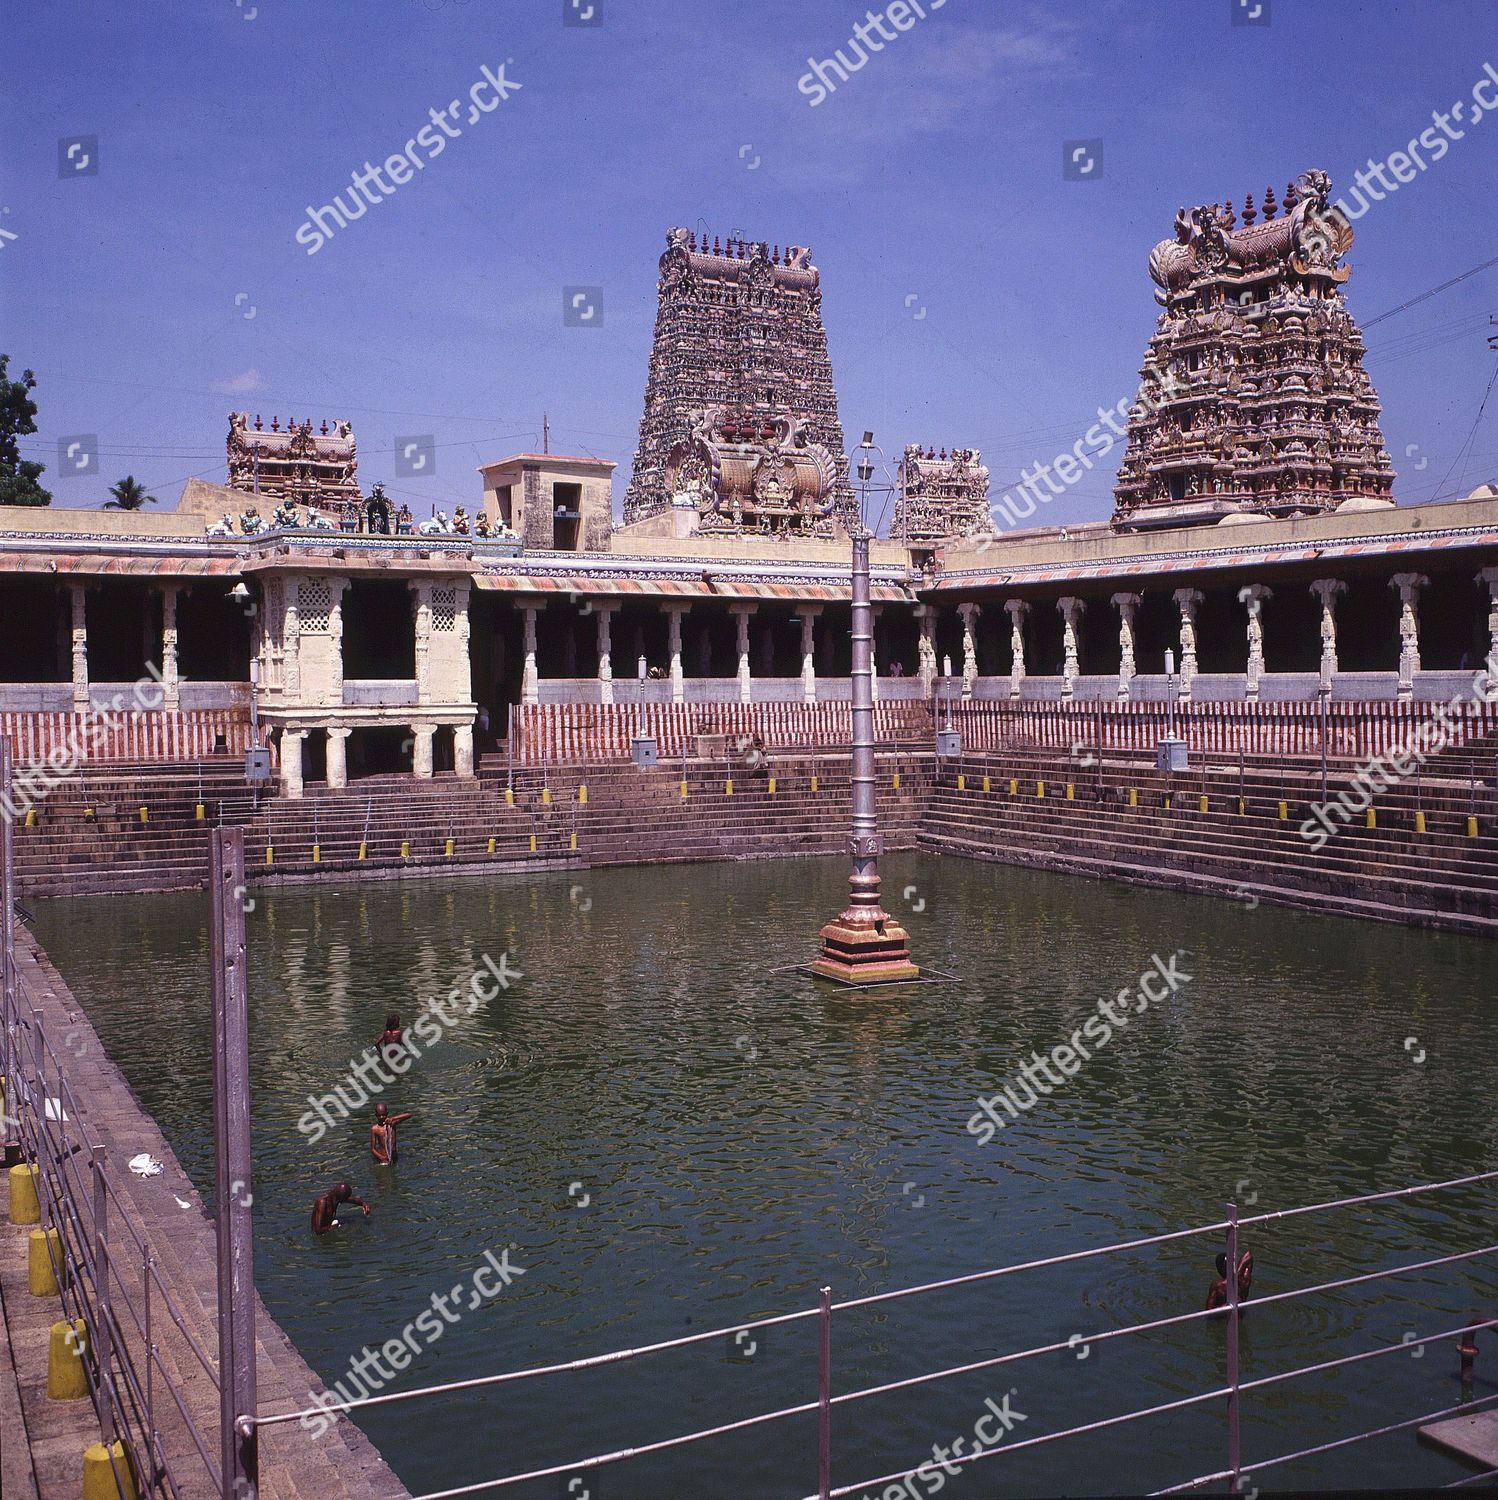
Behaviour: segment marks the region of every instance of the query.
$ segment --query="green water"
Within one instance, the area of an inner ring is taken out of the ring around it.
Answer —
[[[958,972],[959,982],[855,997],[777,970],[803,958],[845,891],[842,862],[811,860],[259,891],[250,918],[257,1279],[268,1306],[325,1382],[339,1379],[361,1346],[399,1337],[438,1292],[469,1284],[491,1248],[525,1272],[443,1328],[390,1389],[569,1359],[811,1306],[824,1282],[840,1299],[1219,1219],[1229,1197],[1250,1213],[1480,1171],[1498,1164],[1491,1099],[1498,1083],[1498,949],[1481,942],[910,854],[885,861],[885,895],[910,926],[920,961]],[[545,1466],[815,1398],[815,1330],[804,1322],[759,1333],[751,1358],[719,1341],[640,1363],[365,1412],[360,1422],[415,1493]],[[212,1187],[205,900],[202,894],[44,903],[36,931],[203,1193]],[[1201,1306],[1216,1242],[1121,1255],[838,1316],[833,1336],[836,1392]],[[1224,1378],[1223,1328],[1200,1323],[1037,1358],[836,1409],[833,1484],[914,1467],[1008,1397],[1016,1441],[1210,1388]],[[1494,1277],[1485,1260],[1253,1311],[1242,1327],[1246,1378],[1444,1328],[1493,1308]],[[1258,1295],[1492,1242],[1494,1195],[1485,1185],[1417,1205],[1343,1211],[1250,1230]],[[945,1480],[957,1497],[1149,1490],[1224,1466],[1223,1410],[1218,1404],[999,1458]],[[1246,1397],[1243,1452],[1254,1460],[1456,1403],[1456,1356],[1445,1342]],[[799,1417],[706,1444],[494,1493],[612,1500],[681,1495],[800,1498],[815,1491],[815,1425]],[[375,1168],[367,1152],[368,1109],[313,1144],[295,1123],[399,1008],[410,1026],[423,1000],[465,983],[487,952],[524,976],[456,1027],[382,1097],[412,1113],[396,1168]],[[984,1146],[965,1128],[977,1099],[1081,1026],[1096,1004],[1178,949],[1191,981],[1098,1049],[1078,1074]],[[1465,1472],[1404,1433],[1255,1476],[1264,1487],[1439,1484]],[[346,1176],[374,1212],[316,1240],[307,1221],[314,1195]],[[269,1453],[316,1439],[290,1426],[264,1438]]]

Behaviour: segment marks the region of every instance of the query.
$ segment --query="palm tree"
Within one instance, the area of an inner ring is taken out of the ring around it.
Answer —
[[[126,511],[138,511],[148,502],[155,503],[155,497],[147,494],[143,486],[132,477],[128,475],[111,488],[110,493],[113,498],[105,503],[103,508],[118,509]]]

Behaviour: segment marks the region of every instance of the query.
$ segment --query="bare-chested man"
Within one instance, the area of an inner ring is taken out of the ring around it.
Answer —
[[[1217,1278],[1210,1285],[1205,1307],[1209,1311],[1225,1308],[1228,1304],[1227,1259],[1225,1253],[1219,1253],[1216,1258]],[[1247,1300],[1251,1289],[1253,1273],[1253,1253],[1246,1249],[1240,1255],[1237,1268],[1238,1298],[1240,1305]]]
[[[396,1127],[412,1117],[408,1111],[391,1116],[385,1103],[377,1103],[375,1107],[376,1118],[370,1129],[370,1150],[377,1164],[395,1165],[398,1153]]]
[[[323,1235],[338,1223],[337,1214],[340,1207],[350,1202],[361,1208],[365,1216],[369,1216],[370,1210],[367,1202],[355,1196],[349,1184],[341,1183],[316,1199],[312,1213],[311,1226],[314,1234]]]

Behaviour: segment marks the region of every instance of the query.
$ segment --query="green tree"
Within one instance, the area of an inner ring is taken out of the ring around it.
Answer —
[[[104,503],[103,508],[136,511],[142,509],[145,503],[155,503],[155,497],[147,494],[144,487],[132,477],[128,475],[112,487],[110,493],[113,498]]]
[[[33,372],[27,369],[19,381],[8,380],[6,373],[9,357],[0,352],[0,504],[41,506],[50,505],[52,496],[37,483],[44,470],[44,465],[20,458],[18,438],[36,433],[37,429],[34,419],[37,409],[29,394],[36,384]]]

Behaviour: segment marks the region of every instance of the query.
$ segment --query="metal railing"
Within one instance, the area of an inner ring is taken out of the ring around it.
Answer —
[[[97,1038],[65,1016],[53,1019],[16,961],[13,826],[8,810],[12,767],[10,743],[0,735],[0,910],[0,1076],[4,1082],[5,1113],[0,1123],[8,1158],[30,1167],[46,1237],[47,1255],[79,1358],[120,1494],[168,1495],[174,1500],[214,1493],[231,1500],[254,1500],[257,1477],[253,1440],[240,1431],[238,1417],[254,1408],[253,1289],[246,1187],[249,1177],[247,1034],[244,1001],[243,853],[241,832],[215,830],[213,837],[213,937],[216,1040],[215,1138],[218,1149],[219,1357],[216,1361],[197,1337],[121,1187],[123,1166],[93,1127],[70,1079]],[[205,1380],[214,1397],[206,1402],[199,1393]]]
[[[1228,1267],[1237,1268],[1241,1231],[1308,1215],[1401,1200],[1498,1181],[1498,1170],[1469,1176],[1239,1218],[1231,1203],[1224,1220],[1171,1232],[1048,1257],[837,1302],[828,1287],[821,1288],[818,1306],[641,1346],[552,1364],[257,1416],[260,1430],[336,1412],[351,1413],[392,1403],[427,1399],[623,1363],[767,1328],[814,1321],[817,1329],[816,1397],[695,1431],[427,1493],[415,1500],[448,1500],[559,1475],[571,1475],[815,1413],[817,1420],[815,1463],[818,1487],[805,1500],[835,1500],[903,1481],[922,1460],[902,1470],[833,1486],[832,1418],[836,1412],[873,1398],[915,1389],[1073,1348],[1078,1341],[1091,1345],[1214,1319],[1225,1321],[1225,1382],[1194,1394],[950,1457],[951,1465],[963,1466],[1213,1403],[1224,1405],[1225,1465],[1154,1492],[1179,1493],[1226,1480],[1231,1493],[1241,1493],[1244,1476],[1484,1407],[1498,1399],[1488,1395],[1320,1444],[1245,1461],[1240,1447],[1243,1397],[1304,1377],[1371,1361],[1498,1325],[1498,1318],[1473,1317],[1453,1326],[1343,1356],[1244,1380],[1237,1342],[1242,1311],[1236,1273],[1225,1276],[1226,1305],[1067,1337],[836,1394],[833,1390],[832,1335],[836,1315],[988,1283],[1007,1277],[1204,1237],[1223,1237]],[[1255,1310],[1497,1255],[1498,1242],[1254,1298]]]

